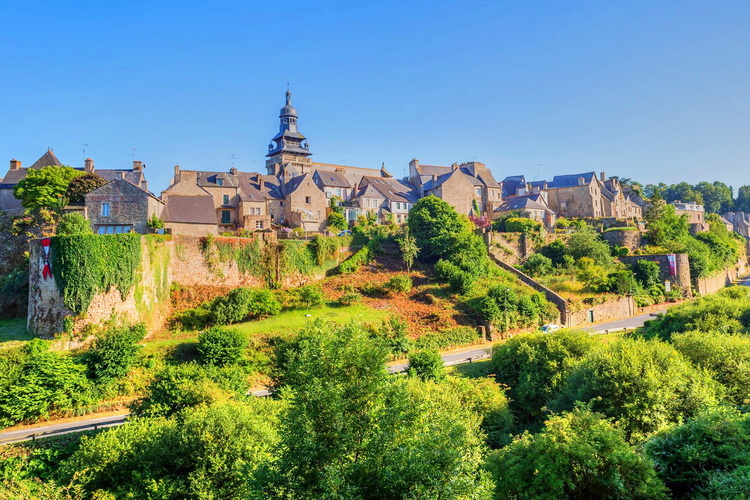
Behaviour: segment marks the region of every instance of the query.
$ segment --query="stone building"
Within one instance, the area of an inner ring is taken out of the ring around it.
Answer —
[[[690,230],[691,234],[708,231],[710,228],[705,219],[705,210],[703,205],[693,202],[682,203],[684,202],[675,201],[671,203],[675,208],[676,215],[685,216],[690,226]]]
[[[739,211],[735,212],[729,212],[723,215],[723,218],[732,223],[733,229],[735,232],[748,239],[750,239],[750,213]]]
[[[556,220],[556,215],[549,207],[544,193],[538,193],[509,197],[493,212],[493,217],[500,217],[514,213],[518,213],[520,217],[530,218],[544,224],[546,228],[550,229],[554,228]]]
[[[618,219],[643,218],[643,207],[633,193],[623,188],[617,179],[613,178],[607,179],[603,171],[598,178],[594,172],[587,173],[555,176],[551,182],[534,186],[530,186],[532,190],[536,187],[547,192],[549,206],[559,217],[576,218],[601,218],[605,217]]]
[[[41,157],[28,168],[22,166],[22,162],[15,159],[10,160],[10,164],[9,169],[0,182],[0,210],[11,215],[23,215],[24,209],[20,202],[13,194],[13,189],[16,184],[25,178],[29,169],[40,169],[46,166],[62,166],[52,149],[48,149]]]
[[[502,204],[502,187],[483,163],[471,162],[449,166],[420,165],[418,159],[413,159],[409,165],[409,182],[414,186],[419,197],[433,195],[444,200],[451,205],[460,213],[468,215],[490,215],[496,208]]]
[[[97,234],[119,234],[133,231],[142,234],[149,234],[148,220],[153,216],[160,217],[164,207],[164,203],[156,197],[125,179],[124,171],[120,177],[109,182],[85,195],[85,213],[92,226],[93,231]]]
[[[404,180],[395,179],[391,177],[380,177],[364,176],[361,181],[355,195],[351,200],[352,204],[362,209],[363,213],[371,212],[376,214],[379,221],[388,222],[390,218],[396,224],[407,223],[409,211],[419,198],[414,186]]]

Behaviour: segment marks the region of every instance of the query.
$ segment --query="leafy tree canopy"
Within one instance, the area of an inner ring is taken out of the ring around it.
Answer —
[[[71,203],[83,203],[85,200],[85,195],[107,183],[107,181],[96,173],[87,173],[71,179],[66,191],[66,195]]]
[[[21,201],[22,205],[28,210],[47,209],[59,211],[68,203],[67,190],[70,183],[74,178],[84,175],[84,173],[67,166],[47,166],[40,169],[29,169],[25,178],[13,187],[14,196]]]

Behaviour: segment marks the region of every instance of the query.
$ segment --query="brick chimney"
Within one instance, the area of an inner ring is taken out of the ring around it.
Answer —
[[[459,164],[454,162],[451,166],[451,171],[454,172],[459,169]]]
[[[173,181],[175,184],[181,181],[180,169],[179,165],[175,165],[174,168],[174,181]]]
[[[123,171],[117,171],[117,178],[123,180],[124,180],[125,177],[124,176],[125,172]]]
[[[578,185],[581,186],[585,185],[585,178],[583,177],[579,177],[578,180]]]
[[[20,170],[21,168],[21,161],[15,160],[17,159],[14,159],[10,160],[10,170]]]
[[[265,193],[265,189],[266,189],[264,180],[262,176],[258,173],[256,173],[256,176],[259,187],[259,191],[263,194]]]
[[[145,166],[141,161],[133,161],[133,171],[138,172],[142,171]]]
[[[232,167],[229,172],[232,175],[237,175],[238,171],[239,170],[235,167]]]
[[[85,167],[84,169],[86,173],[93,173],[95,168],[94,166],[94,162],[91,158],[87,158],[86,160],[85,158]]]
[[[604,171],[603,171],[601,172],[600,173],[600,179],[602,182],[606,181],[606,175]]]

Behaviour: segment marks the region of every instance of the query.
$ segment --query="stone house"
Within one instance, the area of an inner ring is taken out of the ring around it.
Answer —
[[[150,193],[125,180],[124,173],[119,177],[85,195],[85,212],[95,234],[119,234],[133,231],[142,234],[147,234],[151,232],[148,226],[148,220],[155,215],[160,218],[165,204]]]
[[[376,177],[366,176],[361,179],[357,192],[352,199],[352,204],[361,208],[363,212],[370,212],[375,213],[379,221],[386,222],[392,217],[393,222],[397,224],[404,224],[408,219],[408,212],[419,199],[415,187],[405,180],[398,180],[391,177]]]
[[[602,190],[603,186],[593,171],[581,174],[555,176],[547,187],[549,207],[560,217],[591,218],[600,218],[605,216]]]
[[[750,213],[739,211],[735,212],[729,212],[724,214],[723,218],[732,223],[733,229],[735,232],[748,239],[750,239]]]
[[[494,178],[492,174],[483,163],[475,162],[470,162],[459,165],[455,163],[449,167],[444,166],[420,165],[418,159],[413,159],[409,165],[409,181],[414,187],[419,197],[433,195],[444,200],[451,205],[460,213],[468,215],[490,215],[502,202],[502,187]]]
[[[547,203],[545,193],[538,193],[511,197],[506,199],[492,214],[495,218],[516,213],[523,217],[532,219],[544,224],[546,228],[550,229],[554,228],[556,220],[556,215],[549,207]]]
[[[3,177],[0,183],[0,211],[4,212],[11,215],[23,215],[24,209],[19,199],[16,199],[13,193],[13,189],[16,184],[25,178],[29,169],[40,169],[46,166],[61,166],[62,164],[55,155],[52,149],[48,149],[41,157],[28,168],[22,166],[22,162],[15,159],[10,160],[10,164],[9,169]]]
[[[680,216],[685,216],[690,226],[690,230],[691,234],[708,231],[710,228],[705,219],[705,210],[703,205],[693,202],[682,203],[684,202],[675,201],[671,203],[675,208],[675,213]]]

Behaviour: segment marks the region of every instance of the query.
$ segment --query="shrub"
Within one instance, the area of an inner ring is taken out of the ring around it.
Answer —
[[[412,342],[407,335],[408,331],[408,326],[406,322],[397,315],[391,315],[376,328],[371,329],[371,336],[375,339],[376,343],[385,348],[390,353],[392,357],[398,357],[402,356],[411,350]]]
[[[467,345],[476,343],[482,340],[476,329],[466,326],[460,326],[442,330],[438,332],[431,332],[423,335],[416,339],[415,344],[415,348],[419,350],[443,350],[451,347]]]
[[[247,339],[242,333],[234,330],[214,326],[200,333],[198,339],[198,351],[204,363],[221,366],[238,363],[244,356],[247,345]]]
[[[255,319],[266,316],[272,316],[278,314],[281,308],[280,304],[271,290],[263,289],[239,288],[229,292],[227,296],[215,299],[210,307],[212,319],[215,324],[223,325],[235,323],[250,319]]]
[[[443,279],[447,281],[453,291],[460,294],[466,294],[470,292],[473,287],[475,280],[474,276],[468,272],[463,270],[458,266],[449,261],[440,259],[435,265],[435,269],[438,275]]]
[[[109,328],[102,334],[95,339],[87,353],[86,360],[91,376],[99,379],[108,378],[121,378],[127,374],[137,357],[138,349],[137,343],[144,338],[146,331],[143,323],[135,326],[114,326]]]
[[[505,221],[505,232],[518,232],[527,233],[542,232],[543,224],[532,219],[518,217],[520,218],[510,218]]]
[[[358,271],[362,266],[371,262],[374,257],[374,253],[369,243],[339,265],[339,272],[343,274],[352,273]]]
[[[332,228],[337,230],[342,231],[348,228],[348,224],[344,215],[336,212],[332,212],[328,217],[327,222],[328,226]]]
[[[410,291],[412,287],[412,279],[407,276],[393,276],[384,286],[385,289],[395,292],[400,293],[405,293]]]
[[[346,306],[350,306],[357,303],[361,302],[362,298],[361,294],[354,292],[346,293],[341,295],[338,300],[339,304]]]
[[[493,448],[497,448],[509,444],[514,424],[514,419],[508,407],[508,400],[502,388],[493,380],[489,378],[472,378],[448,376],[443,383],[459,394],[462,404],[467,408],[482,417],[481,427],[487,436],[487,444]]]
[[[323,305],[325,301],[325,298],[322,290],[319,286],[311,285],[306,285],[299,288],[298,293],[300,300],[306,307],[317,307]]]
[[[537,253],[530,256],[523,265],[522,267],[525,272],[531,276],[540,276],[547,275],[552,273],[552,260],[549,258],[539,253]]]
[[[634,264],[633,269],[636,278],[641,285],[647,289],[660,284],[660,266],[658,262],[643,259],[638,261]]]
[[[444,363],[442,358],[438,352],[434,350],[424,350],[409,355],[409,365],[408,372],[409,376],[415,376],[424,381],[432,380],[433,381],[441,381],[446,377]]]
[[[571,412],[552,417],[546,422],[544,430],[537,434],[523,434],[511,444],[490,457],[488,467],[496,478],[496,498],[530,498],[551,499],[574,498],[609,499],[631,498],[636,499],[666,499],[665,487],[656,476],[650,461],[642,456],[624,440],[622,432],[601,416],[579,407]]]
[[[248,305],[247,317],[251,319],[256,319],[264,317],[273,316],[277,315],[281,311],[281,306],[278,300],[271,290],[263,289],[255,289]]]
[[[62,215],[56,229],[56,234],[60,236],[81,235],[92,234],[91,224],[80,213],[74,212],[66,213]]]

